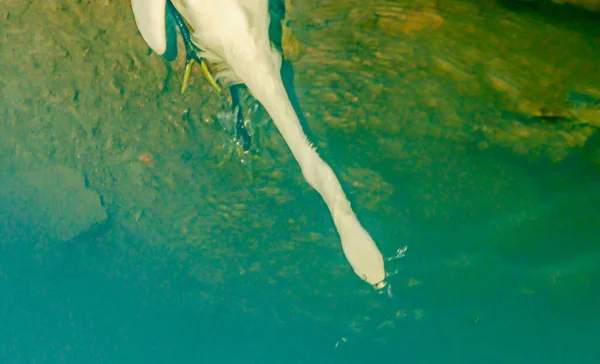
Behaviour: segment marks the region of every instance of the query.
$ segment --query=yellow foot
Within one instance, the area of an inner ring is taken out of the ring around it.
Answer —
[[[191,72],[192,67],[196,59],[192,58],[186,63],[185,71],[184,72],[184,76],[181,88],[182,95],[187,89]],[[201,70],[203,74],[211,86],[213,86],[220,94],[221,89],[212,76],[205,63],[201,58],[200,62]]]

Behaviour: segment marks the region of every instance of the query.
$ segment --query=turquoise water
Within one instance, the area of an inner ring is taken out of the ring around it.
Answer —
[[[60,31],[56,42],[76,56],[50,68],[29,65],[26,50],[7,59],[11,75],[25,75],[24,68],[38,81],[30,89],[8,77],[4,85],[14,90],[0,95],[6,123],[0,142],[0,262],[0,363],[579,363],[600,363],[600,238],[600,178],[597,127],[583,145],[570,145],[560,161],[551,161],[562,142],[560,131],[576,134],[579,129],[564,127],[569,121],[531,119],[500,109],[506,100],[483,88],[477,90],[458,59],[454,74],[437,76],[423,59],[439,51],[427,41],[403,34],[400,40],[374,26],[370,14],[352,11],[332,0],[322,16],[332,19],[326,29],[298,28],[314,37],[307,55],[296,63],[296,92],[320,151],[338,172],[359,217],[387,256],[408,245],[407,256],[389,265],[392,296],[376,292],[354,275],[342,254],[328,211],[317,194],[308,188],[275,130],[264,125],[251,172],[228,153],[230,136],[209,123],[221,103],[198,76],[187,95],[179,96],[174,71],[165,90],[147,86],[164,83],[164,64],[147,54],[128,14],[105,18],[105,33]],[[99,7],[52,13],[61,24],[107,10]],[[573,32],[568,35],[587,46],[576,60],[591,58],[597,37]],[[507,126],[513,119],[542,136],[512,138]],[[336,54],[339,44],[321,35],[336,33],[356,40],[356,45]],[[28,31],[2,33],[16,46],[29,44]],[[434,40],[453,50],[477,50],[451,42],[434,32]],[[395,3],[381,0],[379,12],[394,18]],[[356,50],[372,67],[345,62]],[[106,221],[86,227],[99,210],[107,212]],[[65,81],[61,93],[42,94],[47,87]],[[482,135],[471,127],[489,125],[497,134]],[[35,52],[60,53],[43,41]],[[43,171],[32,181],[18,169]],[[445,7],[447,24],[458,8]],[[83,49],[67,45],[73,33]],[[522,147],[532,141],[540,143],[525,154]],[[372,44],[379,46],[379,59],[370,55]],[[357,21],[357,33],[341,32]],[[125,4],[113,4],[119,14],[125,14]],[[318,13],[304,23],[320,23]],[[147,163],[138,159],[146,153],[154,159]],[[77,177],[56,167],[65,164]],[[21,19],[16,4],[11,19]],[[516,26],[533,21],[524,17]]]
[[[303,302],[295,302],[299,297],[286,294],[296,286],[268,285],[261,276],[229,281],[226,287],[206,285],[180,274],[163,252],[145,248],[143,241],[115,227],[108,234],[57,245],[41,254],[34,248],[36,236],[3,237],[0,265],[3,269],[0,355],[3,363],[61,363],[340,362],[365,363],[374,361],[428,363],[447,362],[594,363],[600,354],[598,343],[600,269],[597,264],[600,250],[597,234],[600,200],[597,171],[591,170],[576,156],[560,164],[532,162],[497,151],[488,151],[465,158],[461,166],[439,188],[452,189],[468,181],[471,187],[485,182],[490,168],[511,179],[505,191],[483,199],[477,192],[460,194],[461,206],[452,208],[451,220],[409,219],[408,225],[382,220],[375,216],[364,216],[379,241],[401,240],[410,247],[400,265],[403,271],[391,279],[394,297],[375,294],[350,298],[343,290],[364,284],[351,276],[347,287],[330,287],[334,296],[340,296],[334,312],[319,305],[320,298],[297,285]],[[339,322],[314,322],[296,314],[295,306],[304,306],[318,316],[350,317],[361,314],[365,301],[375,301],[379,308],[358,333]],[[427,173],[402,176],[403,188],[397,194],[397,205],[410,210],[420,203],[407,193],[441,167],[434,162]],[[384,325],[398,306],[409,308],[406,317]],[[197,293],[206,292],[221,297],[216,303],[204,305]],[[407,277],[417,277],[423,284],[409,288],[403,283]],[[491,216],[489,206],[497,202],[506,207]],[[411,309],[423,310],[423,318],[410,314]]]

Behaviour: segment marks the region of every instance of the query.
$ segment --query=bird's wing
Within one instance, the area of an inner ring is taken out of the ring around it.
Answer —
[[[167,45],[165,17],[166,7],[166,0],[132,0],[131,3],[136,24],[143,38],[151,49],[159,55],[163,55],[166,50]]]

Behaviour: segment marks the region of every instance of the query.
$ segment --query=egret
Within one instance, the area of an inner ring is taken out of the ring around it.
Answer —
[[[136,24],[144,40],[155,53],[162,55],[167,51],[167,17],[172,16],[182,21],[178,23],[186,48],[186,74],[189,74],[189,67],[193,60],[202,64],[206,59],[216,71],[216,79],[228,86],[245,84],[252,96],[262,104],[285,141],[298,164],[305,179],[322,197],[329,210],[340,238],[344,255],[357,275],[377,289],[384,288],[386,275],[383,256],[369,233],[364,229],[354,212],[338,179],[332,169],[319,155],[305,134],[284,86],[280,72],[282,62],[280,53],[273,47],[268,34],[270,19],[267,0],[132,0],[132,8]],[[213,77],[206,71],[205,75],[210,81]]]

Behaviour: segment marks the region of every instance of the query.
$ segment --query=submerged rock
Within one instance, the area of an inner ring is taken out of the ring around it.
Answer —
[[[101,202],[99,195],[86,187],[84,176],[77,171],[61,165],[55,166],[44,166],[30,170],[20,170],[10,174],[6,173],[0,174],[0,182],[2,186],[0,190],[0,227],[6,236],[35,235],[44,240],[51,240],[68,241],[84,233],[107,220],[107,213]]]

